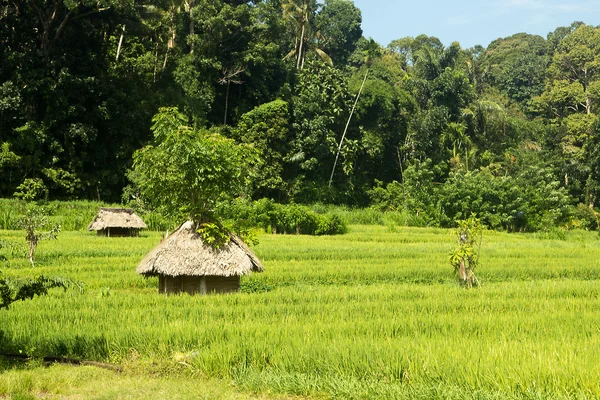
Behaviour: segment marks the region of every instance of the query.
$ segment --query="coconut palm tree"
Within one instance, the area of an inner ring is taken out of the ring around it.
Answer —
[[[292,28],[295,36],[294,43],[294,47],[285,57],[285,59],[295,59],[297,69],[302,69],[308,52],[313,51],[326,63],[332,66],[333,64],[332,59],[323,50],[318,47],[318,43],[323,39],[321,33],[312,26],[312,19],[316,10],[316,2],[313,0],[283,0],[282,5],[284,18]]]

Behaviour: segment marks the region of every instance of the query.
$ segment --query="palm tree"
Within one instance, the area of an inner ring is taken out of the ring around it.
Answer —
[[[294,47],[285,57],[285,59],[296,59],[296,69],[302,69],[308,52],[313,50],[326,64],[333,65],[332,59],[323,50],[318,47],[318,42],[323,39],[321,33],[311,27],[311,19],[316,9],[316,4],[314,0],[283,0],[282,5],[284,18],[290,25],[294,31],[295,39]]]
[[[470,138],[466,132],[466,125],[461,122],[450,122],[441,137],[442,142],[446,142],[448,141],[452,143],[453,158],[457,163],[460,159],[460,153],[464,146],[465,156],[465,161],[466,173],[469,169],[468,163],[469,155],[469,148],[471,148],[473,144]]]

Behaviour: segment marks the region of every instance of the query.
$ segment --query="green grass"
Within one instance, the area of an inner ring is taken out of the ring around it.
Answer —
[[[349,399],[430,398],[459,399],[599,399],[600,393],[600,334],[597,310],[600,298],[600,241],[597,234],[581,231],[567,232],[565,240],[552,240],[533,235],[512,235],[490,232],[485,235],[478,275],[484,286],[470,291],[457,287],[446,259],[455,241],[446,229],[353,225],[348,235],[319,237],[262,235],[255,249],[267,271],[242,278],[243,293],[202,297],[157,295],[157,279],[145,279],[135,274],[136,263],[160,240],[160,234],[150,232],[139,238],[101,238],[85,232],[61,232],[57,241],[40,242],[36,269],[26,261],[10,257],[10,268],[3,267],[5,276],[61,275],[85,282],[86,292],[54,290],[49,296],[13,305],[9,310],[0,312],[0,350],[7,352],[26,352],[37,356],[58,355],[114,362],[151,381],[156,376],[186,381],[192,377],[234,383],[233,394],[253,393]],[[0,239],[24,242],[19,231],[0,231]],[[0,396],[11,392],[2,387],[7,373],[0,373]],[[122,378],[123,388],[129,387],[127,373]],[[17,377],[26,372],[9,372]]]
[[[164,376],[155,376],[130,370],[120,373],[88,366],[79,367],[56,365],[45,368],[34,364],[25,368],[7,367],[0,369],[0,399],[31,400],[42,398],[47,400],[132,399],[195,400],[218,400],[275,399],[284,397],[266,396],[257,396],[250,393],[241,392],[232,386],[230,382],[214,379],[198,379],[192,375]]]

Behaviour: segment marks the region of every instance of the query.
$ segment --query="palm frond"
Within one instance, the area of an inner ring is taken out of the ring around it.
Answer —
[[[326,54],[323,50],[320,49],[315,47],[314,49],[315,51],[324,62],[331,66],[333,66],[333,62],[330,56]]]

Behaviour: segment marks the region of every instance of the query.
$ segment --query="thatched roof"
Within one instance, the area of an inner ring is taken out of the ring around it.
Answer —
[[[97,231],[109,228],[119,228],[142,229],[148,228],[147,226],[140,217],[134,213],[133,209],[125,208],[101,208],[94,219],[88,226],[88,231]]]
[[[245,275],[251,272],[262,272],[263,268],[259,260],[238,236],[232,235],[230,242],[218,250],[205,243],[196,230],[194,222],[188,221],[182,225],[174,232],[146,255],[137,268],[137,272],[144,275],[195,276],[236,276]]]

